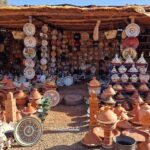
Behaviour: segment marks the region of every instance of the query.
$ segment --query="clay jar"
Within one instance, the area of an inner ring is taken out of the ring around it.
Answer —
[[[9,92],[14,92],[16,88],[12,81],[13,80],[8,80],[5,86],[4,85],[4,89],[8,91]]]
[[[139,112],[139,120],[142,125],[148,128],[149,128],[150,124],[150,106],[146,103],[144,103],[141,107],[140,111]]]
[[[36,101],[42,98],[42,96],[36,88],[34,88],[30,94],[29,98],[29,102],[33,105],[32,106],[36,107],[37,103],[36,105]]]
[[[26,103],[26,100],[27,96],[22,90],[18,90],[20,91],[16,92],[14,96],[16,100],[16,104],[20,107],[24,107]]]
[[[108,97],[112,96],[116,94],[115,90],[113,89],[111,85],[105,90],[105,92],[107,96]]]

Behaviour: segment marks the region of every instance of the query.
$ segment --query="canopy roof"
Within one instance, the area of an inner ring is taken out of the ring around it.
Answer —
[[[33,19],[33,23],[37,26],[35,27],[40,27],[44,23],[51,25],[49,26],[54,26],[58,28],[61,28],[66,30],[79,31],[85,30],[86,31],[92,31],[95,25],[97,20],[101,20],[101,22],[100,29],[105,30],[107,30],[113,28],[121,28],[125,27],[129,22],[130,24],[130,17],[133,16],[135,17],[135,22],[142,26],[146,28],[150,28],[150,6],[135,6],[113,7],[104,7],[96,6],[80,7],[65,5],[63,6],[12,6],[0,7],[0,28],[3,29],[1,28],[12,30],[22,30],[23,25],[29,21],[29,17],[27,16],[32,16]]]

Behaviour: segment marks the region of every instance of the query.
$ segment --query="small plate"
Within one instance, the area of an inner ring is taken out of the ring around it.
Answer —
[[[26,58],[28,59],[25,59],[24,63],[26,67],[31,67],[32,69],[35,65],[35,62],[30,58]]]
[[[35,74],[35,70],[34,69],[30,67],[26,67],[24,70],[24,75],[28,80],[29,78],[29,80],[34,78]]]
[[[35,47],[37,42],[36,41],[35,37],[31,36],[26,36],[24,39],[24,45],[27,47]]]
[[[24,23],[23,29],[24,33],[28,36],[33,36],[35,33],[35,29],[36,31],[35,26],[35,25],[31,23],[26,23],[25,25]]]
[[[25,58],[29,58],[33,59],[36,55],[36,52],[34,48],[25,48],[24,47],[23,54]]]

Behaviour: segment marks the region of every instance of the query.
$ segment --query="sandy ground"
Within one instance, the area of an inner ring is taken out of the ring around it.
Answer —
[[[63,104],[61,104],[51,109],[43,125],[44,129],[43,135],[41,139],[37,144],[32,147],[22,147],[16,144],[14,144],[12,150],[81,150],[92,149],[86,147],[81,144],[81,141],[85,134],[88,130],[88,126],[89,118],[87,118],[86,113],[87,106],[83,102],[83,104],[76,106],[67,106]],[[75,86],[77,85],[67,88],[61,88],[59,93],[63,96],[62,97],[67,94],[70,93],[82,94],[83,96],[87,96],[88,92],[87,93],[86,85],[78,86],[80,85]],[[98,150],[101,148],[96,148],[93,150]]]

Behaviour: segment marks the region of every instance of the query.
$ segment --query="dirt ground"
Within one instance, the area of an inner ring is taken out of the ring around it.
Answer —
[[[84,103],[80,105],[76,106],[67,106],[62,103],[54,108],[51,109],[43,125],[44,129],[43,135],[41,139],[37,144],[32,147],[23,147],[19,146],[16,144],[14,144],[12,150],[85,150],[92,149],[86,147],[81,144],[81,141],[85,134],[88,129],[88,125],[89,119],[86,115],[86,111],[87,107]],[[81,95],[86,96],[88,95],[88,91],[87,90],[86,85],[80,86],[82,85],[78,86],[74,86],[60,89],[60,93],[62,97],[67,94],[70,93],[83,94]],[[93,150],[100,150],[100,148],[96,148]]]

